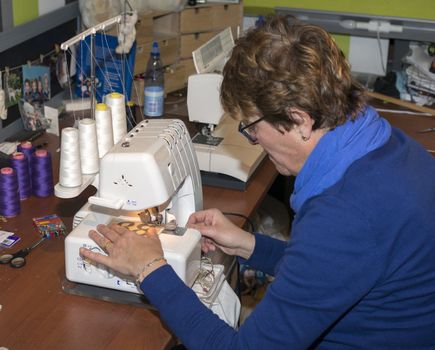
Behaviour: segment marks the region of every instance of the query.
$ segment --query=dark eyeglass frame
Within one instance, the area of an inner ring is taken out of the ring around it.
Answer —
[[[255,138],[249,133],[248,129],[254,125],[265,119],[266,119],[266,117],[262,117],[253,122],[248,124],[244,124],[243,120],[239,123],[238,130],[244,137],[246,137],[251,144],[256,144],[258,143],[256,138]]]

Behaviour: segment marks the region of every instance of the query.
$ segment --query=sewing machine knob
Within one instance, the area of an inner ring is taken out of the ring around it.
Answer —
[[[126,141],[127,142],[123,142],[121,145],[122,147],[127,148],[130,146],[130,142]]]

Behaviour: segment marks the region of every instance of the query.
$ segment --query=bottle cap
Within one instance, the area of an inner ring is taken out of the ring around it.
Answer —
[[[152,46],[151,55],[155,56],[159,56],[160,55],[158,43],[155,41],[154,41]]]

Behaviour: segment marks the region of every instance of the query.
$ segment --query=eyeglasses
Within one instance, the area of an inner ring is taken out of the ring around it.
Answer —
[[[267,117],[262,117],[252,123],[246,124],[242,121],[239,123],[238,130],[242,135],[246,137],[251,144],[257,144],[257,138],[251,134],[253,126],[266,118]]]

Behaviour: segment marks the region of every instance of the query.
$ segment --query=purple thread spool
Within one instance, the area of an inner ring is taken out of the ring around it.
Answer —
[[[11,166],[15,171],[17,175],[18,182],[19,188],[19,194],[20,200],[25,200],[31,196],[31,181],[29,173],[29,162],[27,158],[22,152],[17,152],[12,155],[11,160]]]
[[[33,155],[31,160],[32,176],[32,190],[34,195],[38,197],[47,197],[53,195],[54,191],[52,169],[52,163],[51,156],[47,150],[37,150]]]
[[[28,161],[29,170],[28,173],[30,178],[32,174],[31,171],[32,171],[31,166],[31,162],[32,156],[35,151],[35,149],[30,141],[22,141],[17,147],[17,151],[22,153],[27,157]],[[30,187],[31,185],[31,180],[30,182]]]
[[[25,154],[28,159],[30,160],[32,155],[35,151],[35,148],[33,147],[31,142],[27,141],[22,141],[17,147],[17,151]]]
[[[13,168],[5,167],[0,170],[0,215],[10,218],[16,216],[20,213],[20,201],[19,194],[18,181],[16,173]]]

